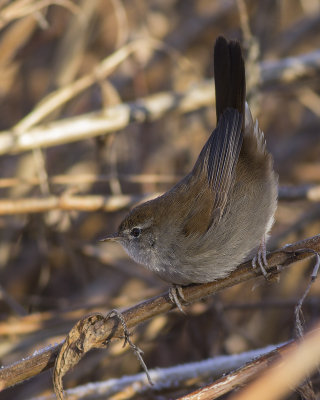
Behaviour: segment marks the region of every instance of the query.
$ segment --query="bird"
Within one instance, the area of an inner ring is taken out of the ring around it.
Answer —
[[[204,145],[191,171],[163,195],[139,205],[132,209],[121,223],[117,232],[106,237],[101,241],[114,241],[121,244],[130,257],[150,270],[163,280],[174,286],[181,287],[191,284],[206,283],[226,277],[242,262],[253,258],[253,267],[259,267],[266,276],[266,241],[274,220],[274,216],[277,206],[278,178],[273,167],[273,159],[266,147],[266,141],[257,121],[253,121],[249,106],[246,102],[246,84],[244,60],[239,42],[219,36],[214,44],[214,73],[217,125]]]

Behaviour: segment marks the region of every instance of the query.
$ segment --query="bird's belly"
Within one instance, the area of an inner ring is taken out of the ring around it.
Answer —
[[[235,188],[233,195],[233,200],[229,205],[227,212],[218,223],[214,226],[201,238],[192,238],[180,247],[175,247],[175,253],[168,262],[163,262],[158,271],[154,271],[164,280],[176,284],[184,285],[194,283],[205,283],[226,277],[242,262],[255,254],[262,240],[271,228],[277,200],[276,185],[274,189],[263,191],[260,187],[254,192],[248,193],[242,188]]]

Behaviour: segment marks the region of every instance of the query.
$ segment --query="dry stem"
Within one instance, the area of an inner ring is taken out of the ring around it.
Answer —
[[[55,209],[91,212],[100,211],[112,212],[133,206],[136,203],[154,198],[162,193],[153,193],[144,195],[112,195],[108,196],[98,195],[70,195],[39,197],[12,199],[6,199],[0,200],[0,215],[48,212]],[[314,202],[320,201],[320,185],[300,185],[302,186],[279,187],[279,200],[298,200],[305,199]],[[79,184],[84,182],[105,181],[109,180],[110,178],[89,176],[66,176],[49,179],[50,182]],[[10,179],[0,179],[0,187],[7,185],[15,184],[24,182],[14,178]],[[130,181],[142,182],[148,180],[148,175],[144,180],[144,177],[134,176],[131,180],[129,175],[124,178]],[[159,179],[171,183],[177,181],[178,178],[167,176]],[[38,184],[40,179],[34,179],[31,183]],[[149,181],[153,178],[153,181],[157,179],[156,175],[151,175]]]
[[[143,98],[131,103],[123,103],[100,111],[82,115],[78,117],[68,118],[33,128],[22,132],[14,129],[0,132],[0,154],[12,154],[40,147],[48,147],[80,140],[86,139],[111,132],[117,131],[126,127],[133,122],[143,122],[158,119],[172,111],[183,113],[193,111],[205,106],[212,105],[213,97],[213,80],[205,80],[183,93],[168,92],[160,93]],[[292,57],[278,61],[260,63],[260,70],[261,76],[260,87],[282,82],[287,85],[304,77],[308,77],[317,73],[320,68],[320,51],[319,50],[297,57]]]

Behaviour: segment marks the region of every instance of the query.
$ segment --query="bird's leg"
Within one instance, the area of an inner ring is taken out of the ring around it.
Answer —
[[[269,275],[266,270],[266,267],[268,267],[268,262],[266,256],[267,252],[266,251],[266,239],[265,235],[264,235],[259,246],[257,254],[256,254],[252,260],[252,266],[255,270],[258,266],[266,279],[268,279],[268,275]]]
[[[186,314],[182,307],[180,299],[181,300],[186,303],[186,300],[183,293],[182,286],[173,284],[175,285],[170,287],[169,292],[169,297],[172,303],[176,305],[179,310],[184,314]]]

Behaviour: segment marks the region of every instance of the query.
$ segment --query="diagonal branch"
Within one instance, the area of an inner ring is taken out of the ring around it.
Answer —
[[[23,381],[36,375],[43,371],[52,367],[63,343],[60,343],[49,348],[43,349],[35,354],[12,365],[0,369],[0,390]],[[210,283],[198,285],[194,285],[183,288],[183,292],[185,300],[191,303],[207,297],[221,290],[249,280],[257,277],[261,275],[261,271],[252,269],[251,264],[251,260],[242,264],[227,278]],[[175,305],[171,303],[168,292],[142,302],[122,312],[126,324],[129,329],[134,327],[141,323],[158,315],[169,311],[175,308]],[[304,249],[311,249],[320,253],[320,234],[315,236],[286,246],[268,254],[268,265],[267,271],[272,272],[278,272],[278,266],[288,266],[296,261],[310,256],[309,252],[301,253],[297,251]],[[95,340],[95,347],[100,347],[108,340],[122,337],[123,331],[121,326],[116,318],[109,318],[106,323],[99,326]]]
[[[135,101],[131,103],[123,103],[100,111],[82,115],[77,117],[69,118],[38,126],[24,132],[18,132],[14,129],[0,132],[0,154],[12,154],[40,147],[48,147],[90,138],[123,129],[133,122],[144,122],[159,119],[170,112],[187,113],[212,104],[214,95],[213,80],[203,80],[183,93],[169,92],[158,93]],[[320,70],[320,49],[313,52],[295,57],[286,58],[279,61],[266,62],[260,63],[260,87],[283,82],[287,85],[303,78],[313,76]]]
[[[320,358],[319,344],[320,334],[320,324],[318,323],[311,331],[306,334],[303,340],[298,340],[282,345],[268,353],[262,355],[238,369],[225,375],[211,384],[179,398],[179,400],[214,400],[235,389],[245,386],[245,388],[233,394],[232,399],[237,400],[251,400],[256,399],[263,400],[276,400],[282,398],[287,395],[297,387],[301,381],[307,377],[310,373],[316,369]],[[258,378],[249,385],[246,385],[255,378]]]
[[[181,364],[163,368],[157,368],[149,370],[154,385],[151,387],[147,380],[145,373],[140,373],[118,378],[112,378],[104,381],[89,383],[66,390],[67,399],[74,400],[93,396],[98,393],[101,398],[124,398],[138,396],[142,397],[151,393],[160,395],[163,391],[173,390],[175,391],[181,388],[197,386],[203,382],[208,380],[217,379],[212,385],[220,385],[216,392],[223,394],[244,383],[270,364],[271,360],[277,359],[283,355],[284,349],[287,345],[279,344],[244,352],[237,354],[217,356],[199,361]],[[188,394],[184,400],[189,400],[202,399],[197,396],[200,391]],[[46,396],[42,396],[40,400],[53,400],[52,393]],[[207,391],[211,394],[213,391],[204,386],[203,391]],[[222,375],[224,378],[218,380]],[[231,375],[232,379],[228,379]]]
[[[256,358],[238,369],[227,374],[212,383],[193,392],[179,398],[178,400],[214,400],[235,389],[243,386],[253,379],[260,373],[264,371],[275,361],[281,359],[287,355],[290,350],[297,347],[297,340],[280,346],[273,350]]]

